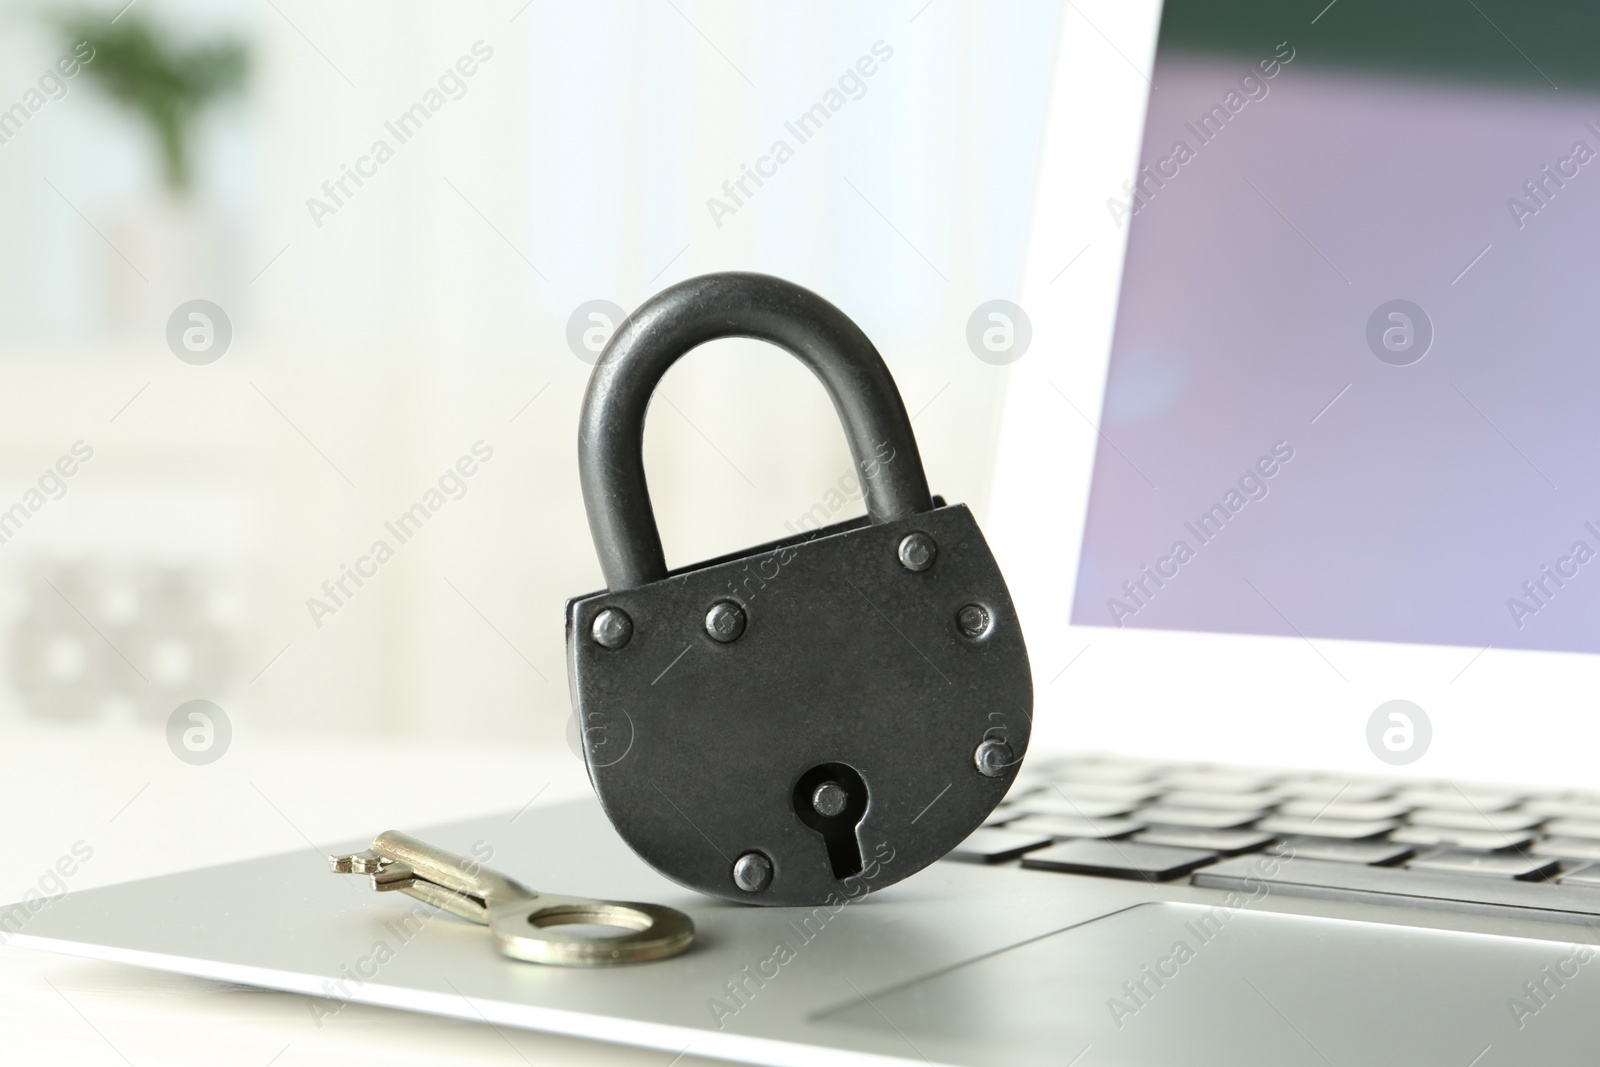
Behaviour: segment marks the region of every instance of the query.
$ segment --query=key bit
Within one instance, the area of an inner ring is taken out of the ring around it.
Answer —
[[[329,857],[330,870],[335,873],[368,874],[373,890],[380,892],[400,892],[480,925],[488,925],[489,917],[473,862],[435,849],[396,831],[390,831],[377,837],[372,848],[359,853]],[[432,876],[419,875],[412,863],[402,862],[401,856],[411,857],[423,863]]]
[[[395,861],[390,861],[370,873],[371,885],[377,892],[403,890],[417,881],[417,877],[411,866]]]
[[[386,865],[393,861],[371,850],[367,850],[356,854],[329,856],[330,870],[334,873],[376,874]]]

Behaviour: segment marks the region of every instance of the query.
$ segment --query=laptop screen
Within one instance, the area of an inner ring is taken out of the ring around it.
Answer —
[[[1505,0],[1284,2],[1168,0],[1162,21],[1138,176],[1105,209],[1130,233],[1072,617],[1074,624],[1600,652],[1600,156],[1600,8]]]

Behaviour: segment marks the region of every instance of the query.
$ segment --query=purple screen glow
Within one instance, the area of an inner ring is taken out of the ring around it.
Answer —
[[[1076,624],[1600,652],[1600,372],[1596,286],[1600,255],[1600,97],[1570,92],[1395,79],[1278,62],[1270,79],[1250,60],[1179,54],[1158,59],[1143,148],[1138,201],[1125,196],[1131,229],[1073,612]]]

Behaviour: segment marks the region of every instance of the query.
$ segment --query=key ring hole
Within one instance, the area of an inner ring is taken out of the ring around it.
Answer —
[[[610,905],[557,907],[533,912],[528,917],[528,924],[542,930],[551,931],[564,938],[586,941],[610,940],[649,930],[654,924],[652,917],[634,909]]]
[[[575,939],[598,941],[616,939],[637,931],[628,928],[604,924],[574,921],[557,924],[533,924],[542,929],[557,929],[562,936]]]
[[[629,902],[565,898],[534,904],[525,911],[492,913],[491,923],[502,952],[515,958],[563,966],[601,966],[661,959],[678,954],[690,946],[694,938],[694,927],[689,917],[672,909]]]

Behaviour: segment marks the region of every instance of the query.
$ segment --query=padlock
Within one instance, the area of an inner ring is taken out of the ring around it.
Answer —
[[[612,826],[635,852],[665,876],[709,896],[764,905],[815,905],[850,900],[903,879],[949,853],[990,815],[1016,777],[1031,732],[1032,682],[1023,635],[1001,572],[969,509],[931,497],[904,402],[878,350],[846,314],[805,288],[766,275],[721,272],[678,283],[647,301],[619,326],[592,371],[580,418],[579,463],[583,502],[608,590],[570,600],[566,609],[569,679],[590,779]],[[864,493],[868,515],[669,572],[645,480],[642,443],[646,409],[656,385],[674,361],[701,344],[733,335],[764,340],[788,350],[820,379],[843,423]]]

